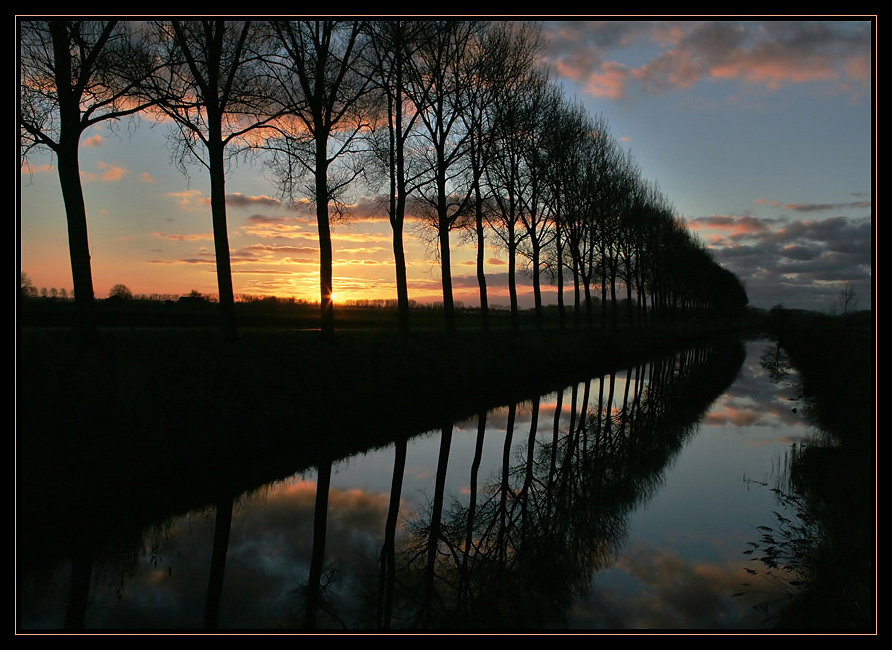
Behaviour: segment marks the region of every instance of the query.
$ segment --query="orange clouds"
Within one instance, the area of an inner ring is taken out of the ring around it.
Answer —
[[[83,147],[96,147],[101,145],[102,139],[101,135],[97,134],[88,138],[85,138],[82,142]]]
[[[96,167],[101,171],[98,173],[86,172],[82,172],[81,176],[84,181],[95,181],[112,182],[119,181],[129,173],[127,169],[118,165],[104,162],[99,160]]]
[[[49,164],[34,166],[26,161],[21,165],[21,173],[23,174],[44,173],[55,172],[55,168],[53,165]]]
[[[813,57],[813,61],[790,58],[779,52],[776,57],[740,56],[709,69],[709,76],[714,79],[723,80],[743,80],[749,83],[762,85],[773,90],[780,88],[784,83],[800,83],[837,80],[839,76],[831,62],[824,57]]]
[[[190,241],[213,240],[213,233],[195,234],[187,235],[169,234],[161,232],[154,232],[153,236],[173,241]]]
[[[764,219],[746,216],[739,217],[719,215],[715,215],[710,217],[690,220],[686,222],[689,229],[695,232],[720,231],[724,236],[733,237],[747,235],[754,235],[767,232],[769,228]]]
[[[623,64],[607,62],[602,65],[601,72],[592,73],[588,76],[585,88],[585,92],[596,98],[621,99],[625,93],[625,85],[630,76],[629,72]]]
[[[171,192],[167,193],[167,196],[177,199],[178,204],[184,208],[192,208],[197,206],[202,207],[206,206],[210,204],[209,198],[204,197],[203,193],[197,190],[188,190],[181,192]]]
[[[655,92],[681,88],[689,88],[704,77],[704,66],[701,56],[696,52],[684,50],[671,50],[663,55],[632,71],[631,76],[640,82],[645,90]]]

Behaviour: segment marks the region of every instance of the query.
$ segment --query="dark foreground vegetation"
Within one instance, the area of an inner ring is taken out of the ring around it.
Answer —
[[[874,448],[876,443],[876,334],[873,311],[862,311],[846,316],[833,316],[776,309],[771,314],[779,345],[790,355],[791,362],[804,377],[803,393],[813,399],[813,412],[821,427],[833,432],[841,444]]]
[[[769,572],[786,571],[791,596],[775,621],[778,628],[876,631],[877,543],[876,539],[877,491],[877,416],[875,319],[871,311],[837,317],[775,308],[771,315],[779,349],[785,353],[785,362],[773,366],[780,377],[786,369],[795,368],[801,380],[801,395],[797,403],[815,426],[814,438],[800,447],[794,447],[787,463],[785,483],[774,488],[779,500],[798,515],[795,520],[780,518],[754,547]]]

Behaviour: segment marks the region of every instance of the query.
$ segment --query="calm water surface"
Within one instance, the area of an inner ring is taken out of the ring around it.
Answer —
[[[145,531],[142,546],[59,565],[38,575],[20,575],[22,629],[62,629],[69,603],[88,591],[82,625],[88,629],[187,629],[254,630],[318,628],[653,629],[750,629],[765,624],[766,612],[757,606],[781,595],[747,551],[783,509],[770,487],[783,481],[789,450],[806,440],[812,430],[797,407],[795,381],[773,382],[763,358],[773,344],[758,340],[716,349],[698,349],[579,383],[523,403],[503,406],[386,447],[308,470]]]

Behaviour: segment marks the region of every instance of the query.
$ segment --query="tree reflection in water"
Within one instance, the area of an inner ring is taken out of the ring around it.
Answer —
[[[627,517],[659,487],[663,471],[685,443],[708,406],[732,382],[743,359],[743,347],[736,343],[701,347],[646,365],[629,369],[622,394],[616,395],[616,373],[569,388],[570,424],[562,429],[558,410],[552,435],[537,437],[538,398],[530,404],[533,414],[525,445],[513,446],[516,405],[510,404],[500,474],[479,486],[479,451],[483,443],[484,416],[480,416],[477,449],[471,469],[469,502],[454,500],[447,508],[442,487],[452,427],[443,427],[437,485],[432,502],[409,526],[409,535],[395,552],[386,547],[388,572],[395,556],[398,568],[395,581],[391,571],[383,601],[381,627],[433,629],[467,628],[538,629],[564,626],[574,598],[586,591],[593,575],[607,566],[623,543]],[[596,404],[590,408],[590,391],[597,390]],[[560,405],[566,391],[559,392]]]
[[[288,543],[270,548],[287,556],[293,617],[274,623],[295,628],[456,629],[543,629],[567,626],[573,604],[588,591],[593,577],[610,565],[625,542],[629,515],[657,491],[666,469],[695,430],[706,409],[733,381],[745,357],[742,342],[715,343],[557,390],[552,428],[545,431],[544,403],[538,398],[505,406],[506,424],[492,429],[493,411],[478,413],[472,458],[467,467],[449,462],[455,427],[451,421],[440,426],[434,487],[429,503],[415,512],[406,511],[404,491],[409,434],[400,434],[393,444],[389,499],[383,498],[369,534],[379,539],[374,568],[340,567],[331,547],[346,530],[332,514],[332,458],[316,462],[315,496],[301,488],[299,500],[277,502],[269,516],[280,517]],[[165,588],[193,583],[191,570],[204,571],[201,597],[205,615],[182,608],[154,615],[148,624],[160,627],[189,623],[197,613],[196,625],[208,628],[261,624],[253,610],[233,616],[237,587],[258,580],[244,565],[227,566],[227,555],[243,556],[256,541],[229,535],[241,498],[222,491],[204,517],[213,517],[213,549],[204,566],[184,567]],[[68,626],[85,628],[95,544],[84,534],[74,577],[67,583],[71,603]],[[483,476],[484,451],[503,432],[504,436],[492,474]],[[467,494],[453,496],[446,489],[446,470],[466,476]],[[113,621],[114,614],[97,610],[92,621]],[[250,556],[260,561],[274,562],[272,556]],[[142,552],[145,540],[131,544]],[[130,573],[121,569],[122,585]]]

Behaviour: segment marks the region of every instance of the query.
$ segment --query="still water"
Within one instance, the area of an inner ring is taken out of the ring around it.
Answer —
[[[20,574],[19,616],[22,630],[64,629],[68,610],[88,630],[193,630],[406,629],[742,630],[769,624],[766,605],[782,597],[784,587],[749,553],[760,534],[787,513],[771,487],[783,483],[789,451],[807,440],[812,430],[797,405],[796,376],[778,382],[766,362],[774,345],[766,340],[695,349],[571,385],[522,403],[506,405],[393,444],[311,469],[145,530],[140,546],[68,561],[34,574]]]

